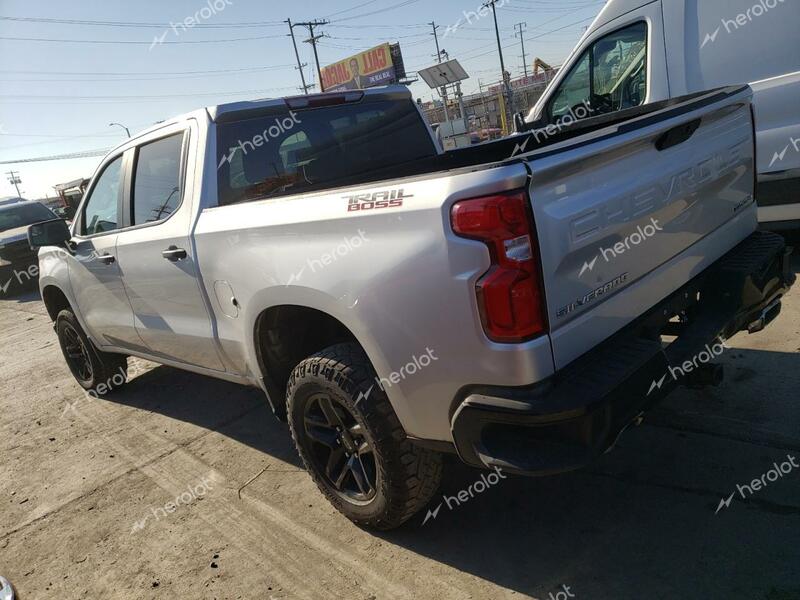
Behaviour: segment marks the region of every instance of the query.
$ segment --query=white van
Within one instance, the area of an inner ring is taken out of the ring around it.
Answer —
[[[749,83],[754,88],[756,109],[759,220],[775,228],[798,225],[800,218],[800,0],[609,0],[565,62],[561,70],[525,119],[528,128],[560,123],[566,117],[594,116],[732,84]]]

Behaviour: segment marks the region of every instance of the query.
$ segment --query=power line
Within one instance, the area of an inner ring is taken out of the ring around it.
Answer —
[[[223,43],[247,41],[279,38],[284,37],[278,33],[277,35],[257,36],[208,40],[182,40],[164,41],[116,40],[93,40],[79,39],[45,38],[10,37],[0,36],[0,40],[37,42],[60,43],[99,44],[142,45],[147,45],[152,46],[156,43],[160,45]]]
[[[409,5],[417,2],[420,0],[405,0],[398,3],[381,9],[370,12],[357,15],[334,20],[332,23],[337,23],[350,20],[363,18],[364,17],[382,13]]]
[[[65,19],[34,17],[22,17],[0,16],[0,20],[41,23],[71,25],[94,26],[123,27],[132,28],[169,28],[176,24],[170,23],[156,23],[121,21],[104,21],[73,19]],[[213,24],[194,23],[193,28],[221,29],[228,28],[246,28],[269,27],[277,27],[282,25],[282,21],[264,21],[258,22],[221,23]]]
[[[0,161],[0,165],[34,162],[39,162],[55,160],[62,160],[93,157],[100,156],[104,156],[112,149],[110,148],[103,149],[84,151],[64,154],[45,156]]]
[[[166,75],[201,74],[230,73],[251,71],[258,70],[270,70],[291,67],[291,64],[282,64],[280,65],[247,67],[236,69],[226,69],[208,70],[160,72],[147,71],[111,72],[99,72],[93,71],[89,72],[61,71],[38,71],[16,70],[0,70],[0,73],[22,74],[39,75],[37,74],[70,76],[73,75],[103,75],[114,76],[137,75]]]
[[[330,17],[349,12],[378,1],[379,0],[367,0],[367,1],[347,9],[344,9],[330,14],[325,16],[326,19]]]

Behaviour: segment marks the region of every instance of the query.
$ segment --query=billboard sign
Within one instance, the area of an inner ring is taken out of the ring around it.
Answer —
[[[366,88],[394,83],[397,79],[390,44],[385,43],[328,66],[322,68],[322,91],[335,91]]]

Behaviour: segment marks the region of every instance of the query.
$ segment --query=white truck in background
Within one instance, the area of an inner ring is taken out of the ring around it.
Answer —
[[[609,0],[566,60],[557,76],[525,118],[525,129],[539,129],[569,119],[598,115],[695,93],[721,86],[748,83],[753,88],[757,135],[758,205],[759,221],[770,228],[795,227],[800,223],[800,39],[800,3],[796,0]]]

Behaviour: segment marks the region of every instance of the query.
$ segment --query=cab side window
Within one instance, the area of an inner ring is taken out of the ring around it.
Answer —
[[[557,122],[569,113],[575,118],[605,114],[637,106],[643,103],[646,97],[647,67],[647,25],[642,21],[606,35],[595,42],[585,51],[568,76],[564,79],[549,106],[550,122]]]
[[[122,156],[120,156],[107,165],[90,193],[83,212],[81,229],[83,234],[88,236],[115,230],[118,228],[118,210],[121,187]]]

